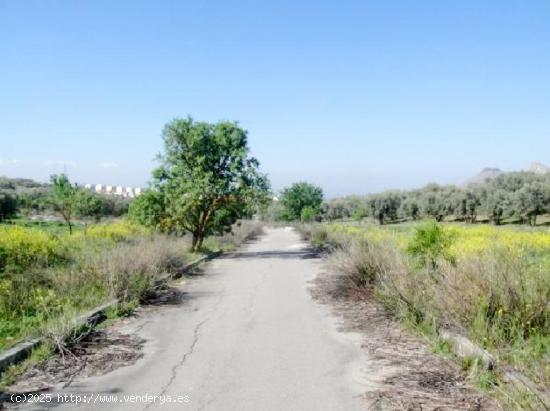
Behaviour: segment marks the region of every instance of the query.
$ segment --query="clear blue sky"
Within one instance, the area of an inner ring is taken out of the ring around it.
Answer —
[[[32,177],[42,180],[66,167],[75,181],[109,184],[144,185],[149,178],[155,154],[161,150],[160,130],[169,119],[190,114],[197,120],[238,120],[249,132],[251,149],[271,178],[275,189],[297,180],[309,180],[321,185],[329,196],[419,186],[428,182],[459,183],[486,166],[514,169],[526,168],[530,161],[550,162],[550,1],[484,1],[390,1],[52,1],[0,0],[0,175]]]

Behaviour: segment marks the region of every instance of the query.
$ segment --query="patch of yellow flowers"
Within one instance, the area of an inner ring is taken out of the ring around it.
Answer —
[[[445,229],[453,234],[454,241],[449,250],[454,256],[461,257],[474,254],[482,254],[493,248],[497,247],[519,258],[527,253],[550,253],[550,231],[520,230],[516,228],[488,226],[489,225],[469,226],[449,223],[444,225]],[[413,234],[415,225],[395,225],[381,226],[340,223],[331,223],[326,226],[328,232],[333,234],[361,238],[375,242],[384,242],[391,241],[398,245],[401,249],[405,249],[409,240]]]
[[[115,241],[124,241],[134,236],[144,235],[150,232],[149,230],[142,226],[125,221],[118,221],[108,224],[94,225],[87,229],[86,234],[80,233],[82,235],[86,235],[91,238],[107,239]]]
[[[64,245],[54,236],[37,228],[27,228],[16,226],[0,226],[0,264],[7,264],[25,267],[35,262],[47,264],[63,256],[66,252]]]
[[[546,231],[521,231],[503,227],[481,226],[471,227],[455,226],[451,226],[447,229],[452,231],[456,234],[456,238],[451,248],[453,253],[458,256],[466,255],[474,253],[479,255],[492,248],[497,247],[512,255],[520,257],[528,253],[539,253],[550,252],[550,233]]]
[[[55,234],[39,228],[10,225],[0,225],[0,271],[7,265],[25,268],[32,264],[48,265],[54,262],[65,258],[69,250],[80,247],[87,238],[103,242],[108,241],[116,242],[125,241],[135,236],[144,235],[149,232],[146,228],[124,221],[118,221],[107,224],[100,224],[89,227],[86,232],[79,231],[70,236],[68,232],[63,234]]]

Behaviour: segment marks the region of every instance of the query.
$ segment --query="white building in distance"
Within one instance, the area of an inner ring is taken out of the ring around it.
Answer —
[[[94,185],[90,184],[86,184],[84,187],[95,192],[96,193],[101,194],[114,195],[122,197],[131,198],[137,197],[143,193],[143,189],[139,187],[128,187],[107,185],[97,184]]]

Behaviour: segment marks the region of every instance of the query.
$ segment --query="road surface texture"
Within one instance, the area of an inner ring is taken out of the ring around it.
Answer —
[[[361,380],[360,364],[364,363],[359,335],[338,332],[335,319],[326,307],[314,301],[308,290],[308,283],[323,269],[321,260],[310,254],[296,232],[289,228],[270,228],[256,241],[243,247],[240,252],[219,258],[205,265],[203,273],[182,284],[183,298],[178,302],[128,322],[121,331],[144,338],[143,357],[130,366],[122,367],[104,375],[74,380],[52,390],[52,403],[26,405],[24,409],[133,410],[244,410],[349,411],[364,409],[364,402],[361,398],[366,389]],[[70,394],[82,396],[78,400],[92,402],[88,404],[70,402]],[[60,400],[58,394],[67,396]]]

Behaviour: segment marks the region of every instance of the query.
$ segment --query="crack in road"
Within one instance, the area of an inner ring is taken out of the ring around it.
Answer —
[[[221,303],[225,296],[225,287],[223,287],[221,291],[220,296],[218,300],[212,309],[208,312],[206,317],[196,325],[193,331],[193,338],[191,343],[187,352],[185,352],[180,361],[173,366],[171,370],[171,376],[169,380],[162,388],[159,396],[164,396],[177,377],[178,371],[185,363],[190,356],[194,353],[195,348],[199,341],[200,337],[200,331],[203,326],[210,320],[210,316],[215,312]],[[155,403],[149,403],[143,410],[149,409]]]

